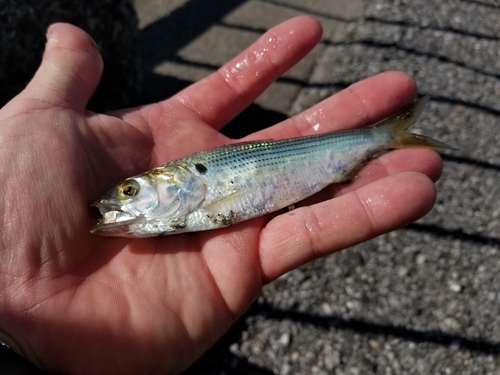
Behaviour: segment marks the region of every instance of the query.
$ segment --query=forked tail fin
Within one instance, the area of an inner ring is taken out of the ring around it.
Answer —
[[[429,96],[424,96],[396,114],[376,125],[373,127],[381,129],[383,128],[392,136],[392,141],[389,143],[388,148],[397,149],[397,148],[418,147],[429,148],[439,150],[456,150],[455,148],[434,139],[421,135],[408,132],[407,130],[417,119],[420,115],[424,107],[429,100]]]

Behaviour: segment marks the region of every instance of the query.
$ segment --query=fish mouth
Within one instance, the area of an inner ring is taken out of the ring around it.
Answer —
[[[137,222],[138,217],[122,210],[112,205],[109,205],[102,202],[96,202],[90,205],[90,211],[92,216],[97,220],[97,224],[90,231],[92,234],[104,236],[127,236],[127,234],[131,234],[130,229],[130,225],[138,223]]]

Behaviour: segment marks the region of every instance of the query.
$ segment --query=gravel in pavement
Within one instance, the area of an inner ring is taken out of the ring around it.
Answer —
[[[206,4],[198,0],[182,1],[165,11],[164,17],[146,17],[154,0],[135,0],[141,28],[139,35],[149,75],[176,90],[213,71],[272,26],[295,15],[307,13],[316,16],[325,28],[324,38],[312,54],[264,93],[246,114],[234,121],[229,131],[236,136],[255,129],[251,123],[265,126],[299,112],[352,83],[382,71],[400,68],[416,77],[420,92],[433,97],[417,126],[421,131],[459,148],[459,152],[446,153],[443,176],[438,184],[438,201],[432,212],[417,223],[292,271],[266,287],[256,302],[225,336],[184,374],[500,374],[500,368],[500,58],[500,10],[498,1],[417,0],[323,1],[277,0],[222,1],[204,18]],[[169,24],[171,33],[185,33],[184,38],[160,57],[148,52],[148,36],[161,34],[161,26]],[[169,94],[168,90],[153,92],[159,86],[151,85],[150,98]],[[180,29],[186,19],[193,28]]]

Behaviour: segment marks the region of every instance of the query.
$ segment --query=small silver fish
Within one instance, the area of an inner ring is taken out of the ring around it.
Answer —
[[[91,232],[103,236],[146,237],[215,229],[231,225],[287,207],[316,193],[333,183],[349,181],[368,160],[385,150],[409,147],[423,147],[437,149],[453,149],[445,144],[421,135],[413,134],[405,131],[415,122],[429,98],[424,97],[393,116],[371,127],[356,130],[332,132],[318,135],[279,140],[236,143],[209,150],[198,152],[155,168],[147,172],[127,179],[107,192],[93,204],[102,216]]]

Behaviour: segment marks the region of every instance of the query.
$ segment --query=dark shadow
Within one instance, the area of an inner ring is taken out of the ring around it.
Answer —
[[[177,55],[178,51],[188,44],[214,25],[220,23],[222,18],[246,0],[223,0],[216,3],[202,0],[191,0],[182,7],[178,8],[166,17],[159,20],[141,30],[138,35],[138,46],[143,66],[143,88],[139,105],[160,101],[170,97],[193,83],[192,81],[185,80],[153,73],[152,68],[158,64],[167,61],[176,62],[188,66],[201,67],[216,71],[220,66],[215,66],[187,61]],[[229,137],[237,139],[286,119],[285,115],[281,113],[264,109],[256,104],[251,105],[225,127],[222,132]]]
[[[500,239],[495,237],[486,236],[481,234],[473,233],[472,234],[464,232],[462,229],[446,229],[434,224],[428,224],[414,223],[402,228],[404,230],[410,230],[418,232],[422,232],[431,234],[437,237],[445,238],[449,238],[455,240],[459,240],[463,242],[470,242],[481,245],[486,245],[500,247]]]
[[[240,341],[242,332],[248,328],[247,319],[250,316],[254,316],[258,314],[260,310],[260,306],[254,303],[241,318],[234,323],[225,335],[221,338],[191,366],[180,375],[218,375],[222,374],[233,375],[270,375],[274,374],[273,372],[255,365],[249,363],[247,358],[239,357],[231,352],[229,348],[232,344]]]
[[[338,316],[323,317],[317,315],[288,310],[284,310],[276,309],[267,304],[258,304],[259,314],[264,316],[268,319],[284,320],[285,319],[294,321],[303,324],[309,324],[326,329],[332,329],[352,332],[364,335],[380,335],[388,337],[394,337],[417,343],[430,343],[438,345],[447,346],[453,345],[469,351],[487,353],[500,353],[500,342],[492,342],[478,338],[467,338],[462,336],[449,334],[443,332],[431,330],[427,331],[423,330],[422,331],[404,327],[385,324],[377,324],[358,319],[348,319]]]
[[[500,343],[448,334],[437,331],[419,331],[404,327],[372,323],[362,320],[346,319],[339,316],[327,317],[287,310],[279,310],[265,304],[253,304],[244,316],[236,322],[220,340],[183,374],[256,374],[269,375],[273,372],[252,364],[245,358],[238,357],[229,350],[230,345],[241,341],[241,333],[248,328],[248,317],[263,315],[268,319],[290,319],[301,324],[308,324],[323,328],[349,331],[365,335],[379,335],[417,342],[427,342],[444,346],[455,345],[467,350],[488,353],[500,353]],[[221,24],[224,16],[242,4],[245,0],[222,0],[215,3],[202,0],[192,0],[168,15],[140,31],[138,37],[138,43],[144,69],[142,102],[146,103],[159,101],[169,97],[193,83],[192,81],[154,74],[151,68],[165,61],[175,62],[188,66],[200,67],[215,70],[220,67],[183,60],[177,52],[214,25]],[[257,105],[252,105],[225,127],[223,133],[232,138],[240,138],[252,132],[257,131],[284,120],[286,116],[281,113],[264,109]],[[404,229],[423,232],[443,237],[449,237],[482,244],[499,245],[500,240],[476,234],[467,234],[460,230],[447,230],[438,226],[425,224],[411,224]],[[384,44],[368,40],[355,43],[378,48],[396,48],[411,54],[435,58],[496,78],[500,76],[469,67],[463,64],[435,54],[425,53],[391,44]],[[368,21],[391,25],[452,32],[460,35],[491,40],[499,40],[491,36],[447,28],[442,29],[412,24],[369,18]],[[304,81],[284,78],[279,81],[291,83],[305,87],[323,87],[337,90],[348,86],[353,82],[328,82],[310,85]],[[500,115],[499,111],[479,105],[442,97],[434,97],[433,100],[453,104],[458,104]],[[500,167],[484,162],[445,155],[444,158],[451,161],[497,169]],[[307,13],[343,22],[353,22],[349,20],[309,11]],[[267,1],[288,8],[303,11],[304,9],[272,1]],[[224,25],[232,28],[251,30],[243,26]],[[267,30],[251,29],[253,31],[265,32]]]
[[[241,341],[241,334],[248,328],[248,320],[257,316],[262,316],[267,320],[289,320],[299,324],[310,325],[315,327],[329,330],[348,331],[365,336],[380,336],[396,338],[417,343],[429,343],[446,347],[453,346],[466,351],[490,354],[500,354],[500,342],[493,342],[479,338],[469,338],[433,330],[417,330],[401,326],[373,323],[359,319],[346,319],[340,316],[331,316],[325,317],[297,311],[277,309],[265,303],[254,303],[250,308],[215,345],[187,370],[181,374],[185,375],[206,374],[253,374],[262,375],[272,374],[272,372],[248,363],[247,359],[239,357],[230,352],[229,348],[231,344]]]
[[[231,121],[220,131],[227,136],[234,139],[238,139],[252,133],[266,128],[287,119],[286,115],[280,112],[265,109],[256,104],[252,104],[239,114],[236,118]],[[168,77],[157,75],[156,79],[151,82],[158,87],[149,87],[147,95],[143,97],[146,103],[156,102],[173,95],[191,84],[193,82],[177,79],[173,77]]]
[[[498,110],[485,106],[478,104],[457,99],[440,96],[436,95],[437,96],[432,96],[432,100],[439,102],[455,105],[462,105],[466,107],[482,111],[498,117],[500,116],[500,110]]]
[[[499,40],[498,36],[491,35],[479,32],[472,32],[450,27],[423,26],[417,23],[410,23],[402,21],[386,20],[374,17],[367,17],[365,20],[368,22],[375,22],[386,25],[391,25],[407,27],[413,27],[417,28],[421,30],[429,30],[447,32],[467,37],[473,37],[473,38],[497,41]]]
[[[363,19],[367,22],[375,22],[387,25],[394,25],[406,27],[415,27],[421,30],[430,30],[450,32],[456,34],[464,36],[490,40],[499,40],[498,36],[479,32],[471,32],[451,27],[439,27],[423,25],[416,23],[412,23],[404,21],[388,20],[378,18],[370,16]],[[311,15],[320,17],[335,21],[346,22],[358,22],[358,19],[350,19],[312,10],[307,8],[289,4],[286,4],[279,1],[269,0],[261,0],[265,2]],[[462,2],[466,3],[475,4],[479,6],[494,9],[498,9],[498,5],[494,5],[477,0],[468,0]]]
[[[390,49],[404,52],[405,54],[423,57],[429,59],[434,59],[442,63],[451,64],[470,71],[480,75],[496,79],[500,79],[500,75],[488,71],[484,69],[469,66],[464,63],[448,57],[444,54],[440,54],[438,51],[432,52],[423,52],[413,48],[405,47],[396,43],[390,43],[378,41],[370,39],[359,39],[351,42],[324,42],[322,43],[328,46],[345,46],[360,45],[364,47],[390,50]]]
[[[166,61],[178,61],[177,52],[202,34],[212,26],[218,23],[228,13],[246,1],[244,0],[219,0],[215,2],[203,0],[190,0],[185,5],[174,10],[170,14],[139,31],[137,39],[138,50],[142,61],[143,75],[142,92],[140,104],[145,104],[165,99],[186,87],[193,82],[179,80],[173,77],[167,77],[153,73],[154,66]]]
[[[144,105],[161,101],[166,99],[192,84],[194,82],[180,79],[174,77],[151,73],[144,73],[143,84],[143,88],[141,91],[141,97],[140,102],[136,105]]]
[[[222,129],[222,133],[231,138],[238,139],[243,137],[249,134],[266,128],[287,119],[287,116],[279,112],[265,109],[256,104],[252,104],[241,113],[232,121]]]
[[[40,369],[40,368],[29,362],[24,358],[16,354],[10,349],[4,346],[0,345],[0,374],[5,375],[46,375],[48,374]]]
[[[228,13],[246,1],[247,0],[219,0],[215,2],[203,0],[190,0],[183,6],[176,9],[166,17],[159,20],[146,27],[139,32],[138,38],[139,50],[145,64],[152,66],[167,60],[171,60],[179,50],[203,33],[212,26],[217,23]]]
[[[340,16],[335,16],[331,14],[326,13],[309,9],[309,8],[291,4],[287,4],[281,1],[269,0],[262,0],[263,2],[273,4],[282,7],[294,10],[301,13],[319,17],[326,18],[332,20],[347,22],[358,22],[358,17],[348,18]],[[308,2],[303,2],[306,4]]]
[[[132,42],[137,34],[137,18],[131,0],[118,0],[110,1],[90,0],[82,1],[62,0],[12,1],[0,1],[0,108],[25,88],[39,66],[46,41],[45,36],[46,30],[49,25],[56,22],[67,22],[82,28],[92,36],[98,46],[104,62],[104,71],[100,84],[88,106],[93,111],[104,111],[125,107],[133,104],[137,100],[138,74],[135,46]]]
[[[500,172],[500,165],[491,163],[490,162],[478,160],[471,158],[457,156],[445,154],[441,154],[442,159],[459,164],[466,164],[475,167],[486,169],[491,169]]]
[[[495,4],[496,5],[486,2],[485,2],[478,0],[463,0],[464,3],[475,4],[481,6],[482,6],[493,9],[498,9],[499,7],[499,5]]]

